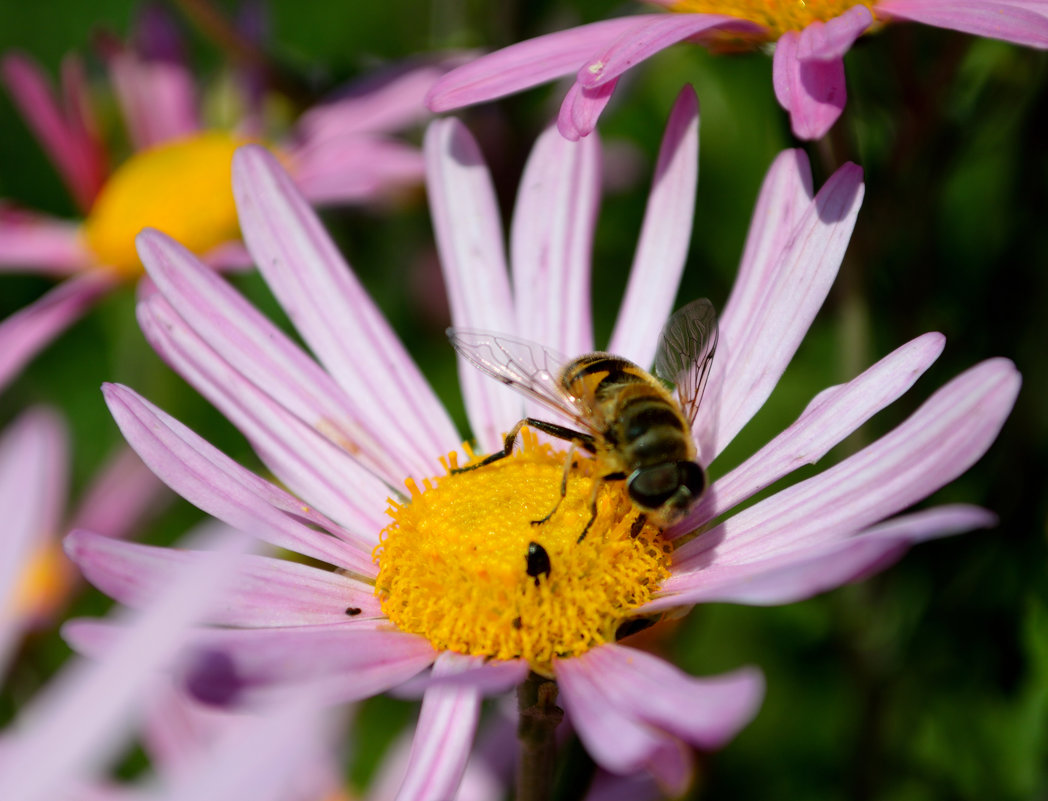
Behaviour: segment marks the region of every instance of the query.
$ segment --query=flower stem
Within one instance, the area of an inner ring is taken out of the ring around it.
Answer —
[[[517,801],[550,801],[552,794],[556,752],[555,731],[563,716],[563,711],[556,706],[557,692],[556,682],[532,672],[517,688],[519,716],[518,737],[520,744],[520,756],[517,775]]]

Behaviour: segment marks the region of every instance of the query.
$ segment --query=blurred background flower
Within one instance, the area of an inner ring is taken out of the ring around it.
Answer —
[[[1048,587],[1047,583],[1048,363],[1043,356],[1048,334],[1045,211],[1048,207],[1048,63],[1043,52],[924,25],[897,24],[859,39],[844,58],[849,100],[841,118],[819,146],[807,146],[818,186],[846,159],[862,165],[868,190],[838,284],[768,403],[718,460],[716,479],[797,417],[815,390],[856,375],[879,355],[932,329],[945,333],[950,345],[917,387],[828,457],[834,459],[893,428],[939,386],[974,363],[998,354],[1014,359],[1025,380],[1014,413],[984,460],[930,502],[971,501],[994,511],[1002,522],[990,533],[922,547],[890,571],[863,584],[793,605],[762,610],[708,603],[677,624],[674,634],[651,643],[693,675],[712,674],[755,662],[767,674],[769,692],[760,716],[728,748],[703,764],[697,793],[703,797],[906,799],[1026,799],[1045,794],[1048,783]],[[702,107],[702,151],[693,237],[679,298],[707,296],[723,308],[762,178],[778,152],[793,144],[788,120],[774,96],[767,54],[710,55],[702,47],[676,47],[655,55],[647,67],[626,73],[601,120],[602,138],[631,144],[634,173],[651,174],[668,108],[684,83],[693,81]],[[525,4],[472,4],[456,0],[390,0],[383,4],[274,0],[268,6],[267,54],[317,96],[392,60],[451,47],[487,49],[625,13],[624,5],[603,0],[540,0]],[[242,438],[152,355],[136,326],[130,292],[110,294],[35,360],[0,397],[0,420],[6,427],[29,405],[44,401],[61,409],[73,437],[71,490],[77,498],[120,439],[97,390],[103,380],[128,382],[244,464],[260,466]],[[323,221],[458,423],[465,423],[443,329],[447,323],[427,212],[417,204],[387,215],[359,207],[325,210]],[[22,49],[50,76],[59,76],[64,53],[93,51],[99,28],[128,40],[139,7],[129,0],[0,4],[0,50]],[[564,88],[544,87],[461,112],[490,163],[498,199],[508,209],[533,142],[556,116]],[[0,93],[0,196],[54,218],[76,220],[79,212],[7,93]],[[594,242],[594,333],[607,342],[643,214],[643,191],[604,196]],[[355,786],[365,787],[390,743],[417,712],[417,703],[383,697],[362,704],[346,766]],[[52,631],[30,637],[0,694],[0,723],[8,723],[69,652]],[[230,83],[215,44],[171,7],[186,40],[186,57],[208,98],[206,114],[219,114]],[[49,290],[53,277],[0,274],[0,319],[22,309]],[[169,544],[200,515],[179,501],[139,535],[148,542]],[[275,320],[281,315],[256,274],[232,275],[235,285]],[[75,600],[76,612],[97,614],[107,602],[92,591]],[[141,771],[147,758],[137,751],[121,762],[125,775]],[[120,130],[110,101],[101,103],[103,131]]]

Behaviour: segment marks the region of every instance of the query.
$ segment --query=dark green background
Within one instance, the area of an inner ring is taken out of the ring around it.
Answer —
[[[977,361],[1000,354],[1014,359],[1025,378],[1018,404],[996,445],[976,467],[931,500],[982,503],[1001,516],[999,528],[920,546],[884,575],[804,603],[769,609],[714,605],[695,610],[663,643],[679,664],[698,675],[756,663],[767,673],[768,697],[757,721],[721,753],[705,758],[696,797],[784,799],[1020,799],[1048,797],[1045,732],[1048,686],[1048,608],[1045,590],[1045,489],[1048,206],[1048,60],[1040,52],[913,25],[899,25],[861,41],[846,58],[850,101],[830,145],[807,146],[819,185],[835,164],[854,159],[867,171],[866,199],[838,285],[776,393],[712,472],[718,475],[791,421],[811,396],[927,330],[940,330],[949,340],[943,357],[905,398],[875,418],[861,434],[867,440],[897,424],[940,384]],[[776,152],[792,144],[785,115],[773,100],[768,55],[717,57],[683,44],[629,73],[599,128],[607,141],[635,146],[643,162],[634,186],[605,198],[597,234],[594,280],[598,343],[608,335],[630,262],[655,152],[672,99],[685,81],[695,84],[702,106],[701,167],[693,245],[679,300],[705,295],[721,306],[730,289],[760,179]],[[311,91],[320,93],[372,65],[411,54],[453,47],[493,48],[539,33],[634,10],[632,5],[596,1],[515,3],[397,0],[381,2],[271,2],[270,53]],[[104,379],[126,382],[248,464],[257,464],[239,435],[151,354],[134,325],[131,291],[111,297],[42,355],[0,399],[0,423],[37,401],[59,405],[70,418],[75,444],[75,487],[82,485],[119,439],[97,389]],[[338,211],[324,214],[330,230],[461,422],[452,358],[443,338],[444,309],[410,288],[435,262],[422,193],[390,212]],[[64,52],[83,51],[96,78],[102,73],[91,46],[98,30],[128,31],[134,3],[50,1],[0,4],[0,49],[25,48],[53,72]],[[535,136],[554,114],[562,91],[548,87],[462,113],[493,164],[505,210],[510,208],[521,166]],[[74,213],[62,185],[5,96],[0,97],[0,196],[56,214]],[[67,653],[53,633],[31,640],[0,698],[0,719],[6,720]],[[407,710],[396,702],[376,701],[367,708],[352,773],[359,779]],[[40,295],[51,283],[38,278],[1,275],[0,314],[7,315]],[[170,541],[200,515],[179,500],[142,535],[148,541]],[[203,81],[217,77],[223,62],[215,47],[180,17]],[[237,283],[268,311],[278,314],[261,280],[247,275]],[[88,592],[77,611],[101,611],[107,602]],[[851,442],[826,457],[831,464],[856,444]]]

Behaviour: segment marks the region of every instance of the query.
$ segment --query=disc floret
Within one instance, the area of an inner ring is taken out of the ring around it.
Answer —
[[[475,470],[454,471],[424,482],[421,488],[409,480],[410,500],[390,503],[393,522],[383,531],[375,555],[380,568],[375,590],[389,619],[401,629],[427,637],[435,648],[497,659],[526,659],[535,671],[550,675],[553,658],[577,656],[600,644],[614,641],[617,627],[648,599],[669,574],[670,546],[630,502],[620,482],[605,482],[598,491],[596,517],[583,541],[578,541],[590,517],[590,497],[596,477],[594,460],[577,456],[570,469],[564,498],[548,521],[535,525],[558,503],[566,453],[541,442],[525,430],[522,446],[510,456]]]
[[[690,13],[725,14],[758,23],[768,28],[773,39],[777,39],[785,32],[802,30],[813,22],[825,22],[838,16],[855,6],[870,7],[870,3],[858,2],[854,0],[678,0],[670,6],[672,11]]]

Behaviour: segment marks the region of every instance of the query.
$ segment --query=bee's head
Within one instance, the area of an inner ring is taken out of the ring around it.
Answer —
[[[656,513],[663,525],[668,525],[681,517],[701,496],[707,487],[706,473],[695,461],[681,460],[676,462],[667,462],[638,468],[627,479],[628,493],[634,504],[640,508]]]

